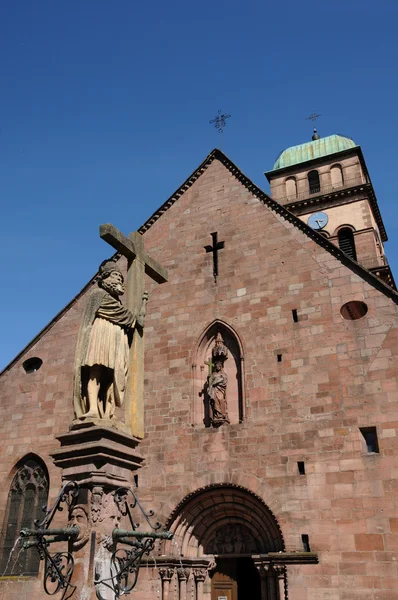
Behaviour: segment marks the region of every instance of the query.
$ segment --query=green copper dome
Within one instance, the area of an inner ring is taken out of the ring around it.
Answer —
[[[334,134],[327,137],[321,138],[302,144],[291,147],[283,151],[279,156],[274,165],[273,170],[285,168],[297,164],[329,155],[356,147],[355,143],[352,139],[339,135]]]

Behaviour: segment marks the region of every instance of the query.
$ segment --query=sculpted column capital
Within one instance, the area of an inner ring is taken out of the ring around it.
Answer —
[[[263,578],[274,575],[273,567],[271,563],[267,562],[256,562],[255,565],[259,573],[261,579],[262,578]]]
[[[279,578],[283,578],[285,574],[286,568],[285,566],[281,565],[274,565],[273,568],[274,574]]]
[[[161,567],[158,569],[161,579],[164,581],[171,581],[175,571],[174,567]]]
[[[188,568],[177,568],[177,575],[179,580],[181,581],[185,580],[186,581],[189,577],[190,573],[190,569]]]
[[[194,577],[196,581],[200,581],[204,582],[206,579],[208,573],[208,569],[206,568],[194,568],[193,571]]]
[[[259,573],[260,578],[269,577],[274,577],[283,578],[285,571],[285,565],[275,565],[268,561],[255,561],[255,565]]]

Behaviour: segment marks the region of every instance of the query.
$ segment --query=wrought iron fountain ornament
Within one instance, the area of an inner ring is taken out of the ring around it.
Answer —
[[[146,512],[143,508],[133,490],[129,488],[119,488],[114,493],[114,500],[118,507],[122,516],[127,516],[131,526],[128,530],[115,528],[112,533],[112,538],[116,549],[111,556],[110,572],[111,576],[105,579],[94,581],[97,598],[103,600],[100,589],[104,586],[112,590],[115,596],[115,600],[130,592],[136,586],[141,561],[143,556],[150,553],[154,549],[155,539],[169,539],[173,538],[173,533],[168,531],[159,531],[162,526],[159,522],[152,524],[153,511]],[[76,503],[79,493],[79,485],[74,482],[67,482],[62,488],[54,504],[48,509],[44,507],[45,516],[42,521],[35,519],[35,529],[23,528],[20,533],[21,538],[35,538],[31,540],[25,539],[23,546],[25,550],[36,548],[41,560],[45,561],[43,586],[45,591],[48,595],[54,595],[63,590],[62,599],[71,598],[76,588],[70,582],[73,574],[74,566],[74,559],[70,552],[50,552],[51,544],[77,539],[80,531],[78,526],[62,528],[50,528],[51,523],[57,511],[62,511],[66,503],[70,513]],[[139,524],[135,523],[131,511],[137,506],[149,526],[150,531],[138,531]],[[118,547],[119,543],[129,548]]]
[[[70,552],[50,552],[51,544],[75,539],[79,534],[79,527],[51,528],[51,523],[57,511],[63,511],[65,503],[70,511],[76,503],[79,490],[78,484],[74,482],[67,482],[62,488],[53,505],[48,509],[44,505],[43,510],[45,514],[43,520],[36,519],[34,523],[35,529],[23,528],[20,533],[20,538],[35,538],[31,540],[24,540],[23,549],[36,548],[41,560],[45,561],[43,581],[44,590],[49,595],[54,595],[63,590],[62,598],[69,598],[76,588],[70,583],[74,567],[74,559]]]
[[[119,488],[114,493],[114,499],[122,516],[127,516],[131,526],[130,530],[115,528],[111,534],[116,548],[111,557],[111,577],[95,582],[97,598],[103,600],[99,588],[104,585],[112,590],[116,599],[131,592],[137,582],[140,565],[143,556],[153,551],[156,539],[172,539],[173,533],[169,531],[159,531],[162,526],[158,521],[154,525],[151,520],[154,515],[153,511],[146,512],[140,503],[134,491],[130,488]],[[138,531],[139,524],[134,522],[131,510],[137,507],[150,527],[150,531]],[[120,544],[129,547],[116,547]]]

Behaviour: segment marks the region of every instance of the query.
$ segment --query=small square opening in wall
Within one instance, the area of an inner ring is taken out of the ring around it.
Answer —
[[[297,309],[292,309],[292,314],[293,320],[296,324],[298,322],[298,318]]]
[[[301,536],[302,540],[303,548],[305,552],[311,552],[309,540],[309,535],[307,534],[302,534]]]
[[[277,362],[282,362],[282,354],[277,354]]]
[[[299,461],[297,462],[298,470],[299,474],[301,475],[305,475],[305,465],[304,461]]]
[[[134,483],[136,488],[138,488],[138,480],[139,482],[138,475],[136,474],[132,477],[134,477]]]
[[[369,453],[379,453],[379,447],[378,443],[377,430],[375,426],[369,427],[360,428],[361,433],[364,439],[366,446],[366,451]]]

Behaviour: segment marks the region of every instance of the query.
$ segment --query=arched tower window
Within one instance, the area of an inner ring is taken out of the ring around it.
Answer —
[[[44,515],[42,508],[47,506],[49,482],[47,471],[43,462],[33,455],[28,455],[18,463],[16,472],[12,481],[8,496],[5,518],[2,532],[0,550],[0,571],[3,576],[20,575],[31,576],[38,575],[40,559],[37,551],[25,551],[18,553],[19,547],[14,556],[10,558],[10,554],[21,529],[25,527],[34,528],[34,519],[42,519]]]
[[[297,197],[297,185],[296,178],[294,177],[290,177],[286,180],[285,184],[286,188],[286,194],[287,198],[292,199],[296,199]]]
[[[338,188],[338,187],[342,187],[344,183],[344,178],[343,171],[341,166],[337,164],[332,166],[330,171],[331,175],[331,182],[332,186]]]
[[[309,193],[312,194],[319,193],[320,191],[320,181],[319,174],[317,170],[313,170],[308,173]]]
[[[354,237],[352,229],[348,227],[342,227],[338,232],[338,243],[340,248],[349,256],[355,260],[357,260],[357,257]]]
[[[193,367],[193,386],[194,390],[192,423],[199,425],[203,424],[207,427],[219,427],[227,423],[236,424],[244,420],[243,383],[243,352],[239,338],[230,326],[220,321],[214,321],[205,331],[200,338],[194,355],[196,356]]]

